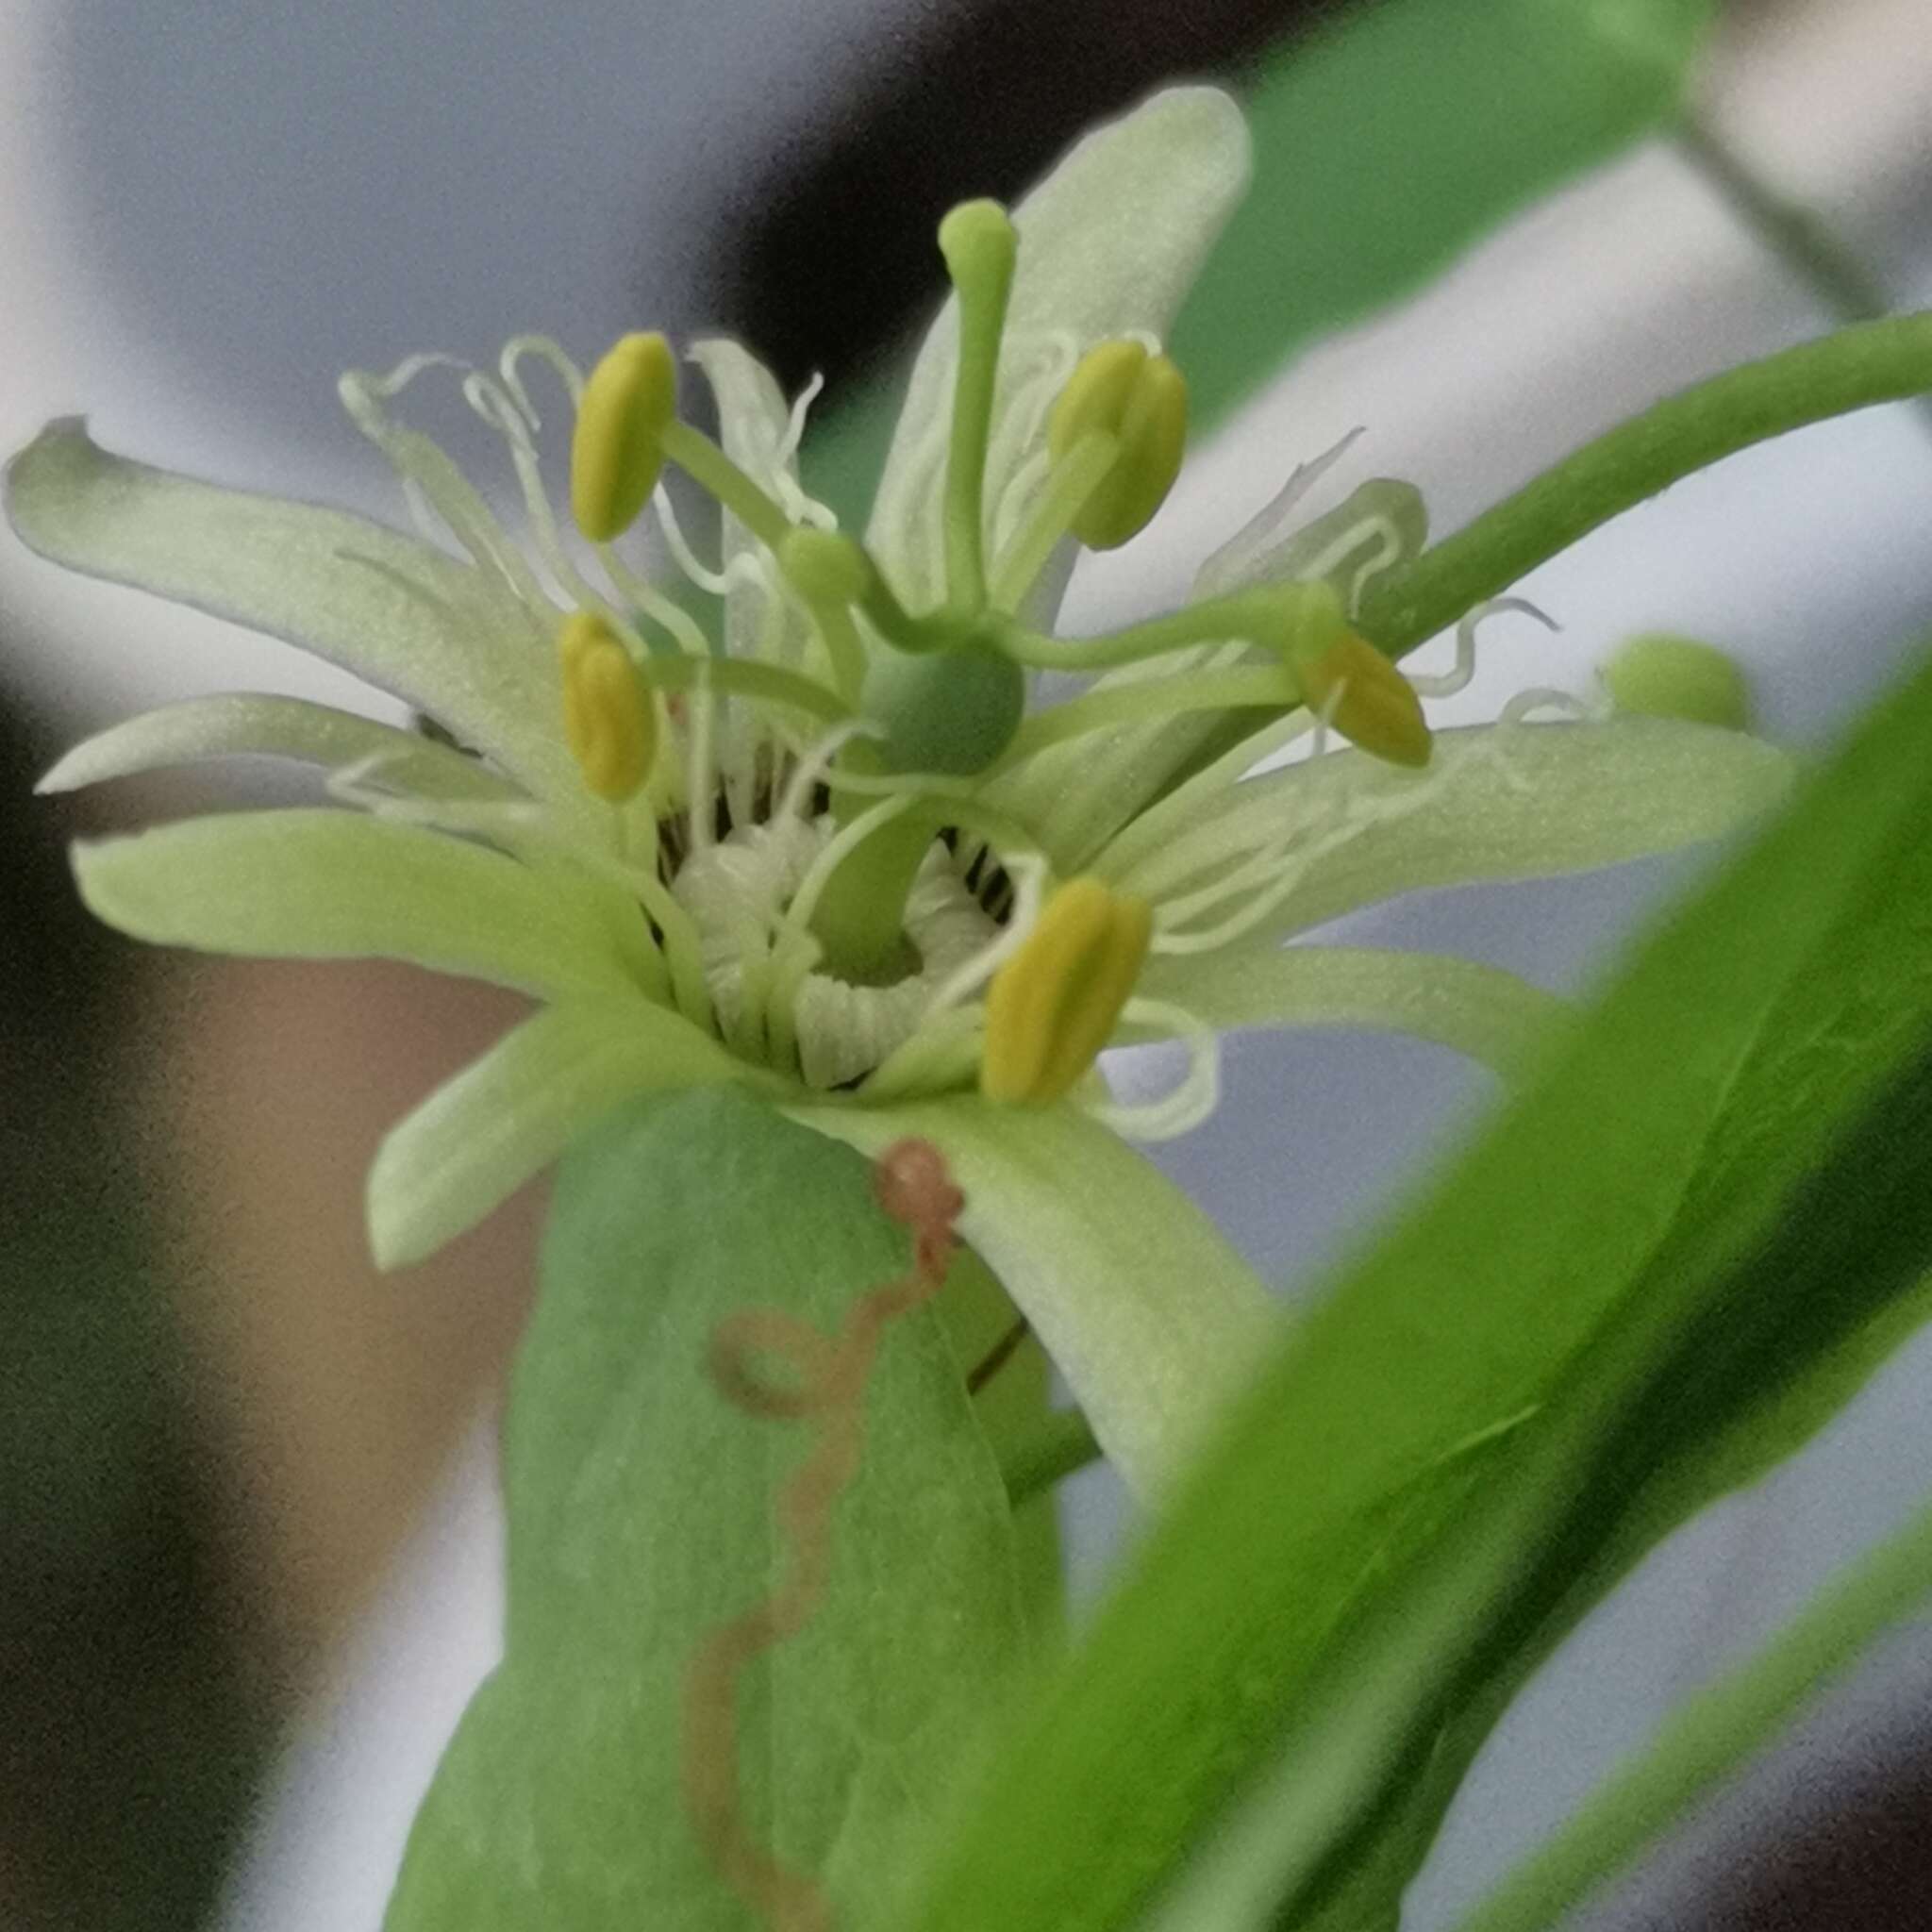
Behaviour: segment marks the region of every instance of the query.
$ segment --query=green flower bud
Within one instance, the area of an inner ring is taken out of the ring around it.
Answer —
[[[1603,666],[1603,675],[1614,706],[1622,711],[1742,730],[1749,728],[1751,718],[1750,693],[1744,675],[1733,659],[1714,646],[1690,639],[1665,634],[1647,634],[1629,639]]]

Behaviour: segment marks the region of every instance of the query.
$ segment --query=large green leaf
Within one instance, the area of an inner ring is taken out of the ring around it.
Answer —
[[[1256,144],[1256,184],[1182,312],[1172,345],[1189,378],[1196,425],[1207,425],[1297,350],[1413,287],[1500,220],[1539,193],[1606,158],[1674,115],[1686,74],[1714,10],[1713,0],[1383,0],[1352,8],[1327,30],[1285,47],[1258,73],[1244,101]],[[811,486],[856,517],[880,471],[898,407],[898,384],[881,384],[857,397],[816,433],[808,450]]]
[[[1897,1127],[1932,1023],[1932,669],[1880,709],[1751,850],[1657,936],[1538,1084],[1335,1291],[1278,1356],[1064,1676],[1029,1713],[932,1875],[919,1927],[1092,1928],[1124,1924],[1272,1762],[1287,1767],[1248,1840],[1253,1895],[1305,1924],[1393,1829],[1426,1841],[1424,1789],[1522,1669],[1640,1547],[1718,1482],[1748,1473],[1812,1424],[1833,1372],[1847,1386],[1890,1301],[1911,1291],[1928,1260],[1932,1141]]]
[[[388,1921],[390,1932],[501,1932],[625,1924],[741,1932],[760,1923],[715,1877],[689,1824],[679,1731],[683,1672],[703,1638],[769,1596],[785,1563],[774,1496],[808,1447],[804,1424],[754,1418],[723,1399],[704,1368],[708,1340],[721,1316],[778,1307],[830,1334],[859,1294],[907,1268],[908,1241],[874,1207],[865,1160],[744,1097],[714,1091],[635,1105],[564,1163],[543,1250],[540,1302],[515,1374],[505,1443],[509,1543],[506,1658],[467,1711],[416,1824]],[[822,1873],[842,1922],[878,1905],[903,1835],[924,1824],[1016,1652],[1020,1615],[1011,1524],[999,1477],[937,1315],[921,1308],[889,1326],[867,1391],[863,1464],[837,1508],[826,1594],[805,1631],[748,1668],[739,1694],[738,1789],[754,1837],[800,1870]]]

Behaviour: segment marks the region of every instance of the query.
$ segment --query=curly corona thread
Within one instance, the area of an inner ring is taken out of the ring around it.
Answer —
[[[763,1419],[809,1421],[817,1441],[779,1492],[776,1516],[790,1563],[774,1595],[708,1636],[686,1668],[682,1755],[687,1808],[700,1841],[720,1877],[776,1932],[832,1932],[831,1906],[816,1879],[789,1866],[751,1835],[739,1797],[736,1709],[737,1677],[758,1655],[802,1631],[821,1602],[830,1574],[832,1512],[862,1459],[865,1389],[886,1325],[933,1297],[943,1282],[957,1241],[955,1223],[964,1204],[938,1149],[926,1141],[907,1139],[886,1149],[874,1165],[874,1191],[882,1209],[914,1236],[909,1273],[859,1296],[832,1339],[782,1309],[748,1308],[723,1319],[711,1333],[708,1367],[724,1395],[745,1412]],[[762,1369],[773,1357],[785,1366],[791,1379],[774,1382]]]

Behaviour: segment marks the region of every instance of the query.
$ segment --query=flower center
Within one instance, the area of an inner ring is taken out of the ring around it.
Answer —
[[[808,969],[789,991],[789,1023],[804,1081],[822,1090],[844,1086],[873,1072],[914,1036],[937,996],[997,941],[1001,927],[959,872],[948,847],[936,841],[927,844],[905,903],[904,928],[913,963],[889,985],[860,985],[824,970]],[[745,1047],[769,1027],[770,1003],[784,967],[772,937],[781,933],[795,897],[839,830],[829,813],[806,821],[794,816],[743,826],[684,861],[671,888],[695,924],[704,972],[724,1031]]]

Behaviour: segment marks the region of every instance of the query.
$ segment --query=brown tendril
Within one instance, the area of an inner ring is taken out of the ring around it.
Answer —
[[[942,1285],[958,1240],[954,1224],[964,1204],[937,1148],[924,1140],[905,1140],[886,1149],[874,1165],[874,1187],[882,1210],[913,1233],[913,1266],[908,1273],[857,1298],[832,1339],[782,1309],[756,1308],[735,1312],[715,1325],[707,1354],[709,1372],[725,1398],[754,1417],[811,1422],[817,1440],[778,1492],[775,1516],[790,1561],[772,1596],[706,1637],[685,1671],[681,1752],[687,1808],[697,1836],[719,1876],[776,1932],[831,1932],[831,1905],[814,1876],[793,1869],[753,1837],[738,1792],[737,1677],[759,1654],[802,1631],[822,1599],[830,1574],[832,1510],[862,1460],[865,1390],[886,1324],[927,1301]],[[783,1364],[784,1380],[772,1379],[772,1364]]]

